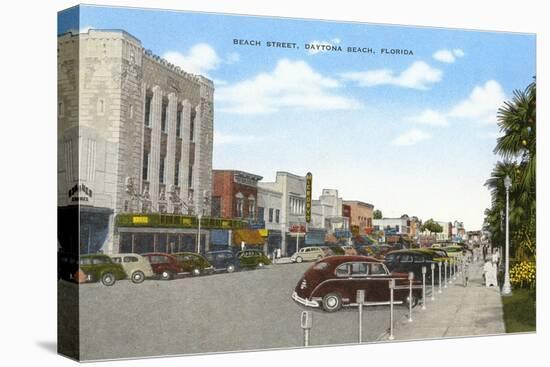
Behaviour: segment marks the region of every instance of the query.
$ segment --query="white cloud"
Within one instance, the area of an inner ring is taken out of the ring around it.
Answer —
[[[264,137],[260,137],[251,135],[243,135],[229,134],[215,130],[214,135],[214,145],[226,145],[251,143],[255,143],[264,140]]]
[[[236,52],[232,52],[226,55],[225,62],[227,64],[232,64],[236,63],[240,61],[240,54]]]
[[[348,72],[341,74],[343,79],[355,82],[360,86],[371,87],[381,85],[393,85],[408,88],[426,90],[432,84],[441,81],[443,73],[441,70],[432,67],[428,64],[422,61],[416,61],[398,75],[393,70],[387,69],[370,70],[361,72]]]
[[[340,38],[334,38],[330,41],[323,41],[315,40],[308,42],[309,45],[320,46],[324,45],[327,46],[333,46],[337,45],[341,42]],[[310,48],[306,51],[311,55],[315,55],[315,54],[327,52],[327,50],[320,49],[314,48]]]
[[[494,123],[496,120],[497,110],[504,103],[506,96],[501,86],[496,80],[489,80],[483,85],[475,87],[468,97],[450,109],[449,116],[457,118],[464,118],[486,123]]]
[[[454,63],[458,57],[463,57],[464,53],[462,49],[454,49],[452,50],[443,49],[436,51],[432,56],[435,60],[446,63]]]
[[[416,144],[422,141],[428,140],[432,138],[431,134],[430,134],[418,129],[412,129],[402,134],[395,138],[392,142],[393,145],[402,146],[407,146]]]
[[[410,117],[408,120],[416,123],[428,125],[433,126],[448,126],[449,123],[445,114],[428,108],[418,115]]]
[[[242,114],[259,114],[272,113],[287,108],[319,110],[345,110],[359,108],[361,104],[355,99],[336,93],[341,86],[338,81],[320,74],[311,68],[309,64],[303,61],[294,61],[286,59],[282,59],[277,62],[275,69],[268,73],[261,73],[251,78],[226,87],[222,87],[217,90],[217,99],[220,103],[220,109],[226,112]]]
[[[194,74],[207,75],[209,71],[216,69],[222,61],[214,49],[209,45],[205,43],[200,43],[191,47],[186,53],[182,53],[175,51],[168,51],[163,56],[166,60],[180,67],[185,71]]]

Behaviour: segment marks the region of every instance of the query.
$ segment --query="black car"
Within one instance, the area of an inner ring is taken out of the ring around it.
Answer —
[[[385,255],[384,262],[390,272],[405,273],[414,272],[414,278],[418,280],[422,280],[422,267],[426,266],[426,283],[427,285],[431,284],[431,264],[435,264],[434,273],[434,283],[438,284],[438,259],[437,254],[419,250],[398,250],[389,252]]]
[[[79,267],[78,254],[74,254],[66,252],[58,252],[58,280],[62,279],[67,281],[76,282],[76,277]]]
[[[215,272],[226,271],[230,273],[240,269],[240,261],[238,257],[230,250],[222,250],[218,251],[210,251],[206,253],[206,258],[213,267]]]

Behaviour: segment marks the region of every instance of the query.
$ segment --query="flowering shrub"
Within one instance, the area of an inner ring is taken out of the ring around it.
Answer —
[[[523,261],[513,266],[510,271],[510,281],[514,286],[522,288],[527,287],[534,288],[536,283],[536,266],[535,262]]]

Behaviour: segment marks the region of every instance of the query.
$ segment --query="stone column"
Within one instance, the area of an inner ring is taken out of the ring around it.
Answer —
[[[177,98],[174,93],[170,93],[168,96],[169,103],[167,113],[167,146],[165,166],[166,186],[166,196],[168,204],[167,209],[169,213],[173,213],[173,205],[168,193],[175,180],[174,173],[175,175],[175,161],[176,137],[177,104],[178,104]]]
[[[202,152],[203,145],[202,132],[201,111],[201,107],[199,104],[196,108],[196,115],[194,124],[195,134],[195,157],[193,169],[193,181],[191,184],[194,189],[194,196],[193,200],[195,204],[195,211],[198,215],[198,213],[202,213],[203,203],[203,192],[204,188],[202,186],[202,170],[204,169],[203,165]]]
[[[150,184],[150,193],[151,203],[153,211],[158,211],[159,183],[160,152],[161,140],[161,123],[162,97],[162,92],[158,86],[153,87],[153,95],[150,112],[151,114],[151,141],[150,162],[148,180]]]
[[[179,172],[180,174],[179,185],[181,189],[180,194],[181,199],[187,203],[188,197],[188,191],[192,183],[188,182],[189,157],[190,141],[190,133],[191,111],[192,106],[188,100],[184,100],[182,103],[182,111],[181,132],[182,144],[181,151],[180,168]]]

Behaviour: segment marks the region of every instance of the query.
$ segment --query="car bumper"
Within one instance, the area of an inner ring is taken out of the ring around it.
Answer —
[[[317,308],[319,307],[319,303],[316,301],[309,300],[301,297],[297,295],[296,291],[294,291],[292,295],[292,299],[298,303],[308,307],[313,307]]]

